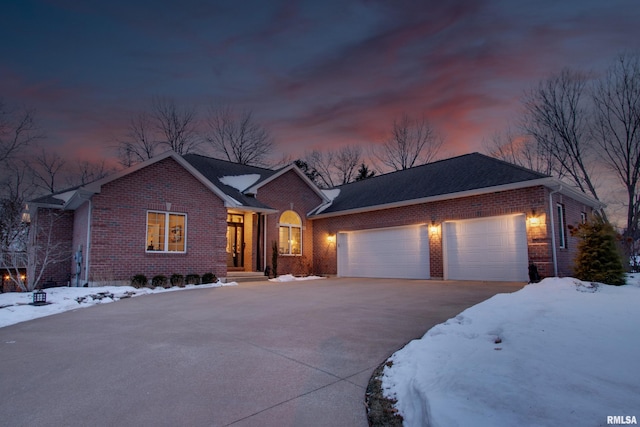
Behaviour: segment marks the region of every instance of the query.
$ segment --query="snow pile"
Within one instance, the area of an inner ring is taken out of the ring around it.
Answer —
[[[112,302],[125,298],[136,296],[198,288],[209,288],[225,286],[236,286],[237,282],[223,283],[219,281],[215,283],[198,285],[187,285],[183,288],[173,287],[168,289],[162,288],[136,288],[129,286],[116,286],[94,287],[89,288],[67,287],[50,288],[45,290],[47,304],[42,306],[34,306],[29,304],[33,301],[33,292],[13,292],[0,294],[0,327],[6,326],[75,309]]]
[[[287,275],[282,275],[272,279],[269,279],[269,281],[274,282],[281,282],[302,281],[311,280],[324,279],[324,277],[317,276],[313,276],[297,277],[290,274],[285,274]]]
[[[634,416],[640,419],[640,342],[638,328],[640,323],[640,287],[636,284],[620,287],[592,284],[569,278],[552,278],[527,286],[514,294],[501,294],[466,310],[456,317],[431,329],[422,339],[413,341],[391,357],[392,365],[385,368],[382,380],[385,396],[398,400],[396,405],[407,426],[510,426],[607,425],[607,416]],[[638,278],[632,277],[628,283],[637,283]]]
[[[226,185],[233,187],[241,192],[248,188],[260,179],[261,175],[257,174],[245,174],[247,175],[228,176],[224,176],[219,178],[220,182]]]

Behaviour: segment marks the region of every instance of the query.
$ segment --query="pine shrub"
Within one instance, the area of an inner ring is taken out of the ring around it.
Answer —
[[[200,285],[200,275],[198,274],[187,274],[186,279],[185,278],[186,284]]]
[[[597,282],[618,286],[626,283],[622,259],[616,243],[617,235],[612,225],[597,217],[575,227],[570,227],[571,235],[579,238],[578,251],[574,264],[574,274],[579,280]]]
[[[136,288],[141,288],[147,286],[148,282],[148,281],[147,277],[143,274],[138,274],[134,276],[133,276],[131,280],[131,286],[132,286]]]
[[[171,275],[170,280],[171,285],[174,286],[184,287],[184,276],[180,274],[175,273]]]
[[[161,287],[165,288],[168,287],[168,280],[166,276],[162,275],[157,275],[152,278],[152,282],[151,282],[153,287]]]
[[[202,275],[202,283],[206,284],[215,283],[217,282],[217,278],[215,274],[210,272],[208,272]]]

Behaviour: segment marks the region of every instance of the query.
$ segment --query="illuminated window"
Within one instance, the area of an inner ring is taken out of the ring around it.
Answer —
[[[281,215],[279,223],[279,253],[283,255],[301,255],[302,235],[302,222],[298,214],[293,211],[289,210]]]
[[[186,215],[166,212],[147,211],[147,225],[146,248],[147,252],[186,252]]]

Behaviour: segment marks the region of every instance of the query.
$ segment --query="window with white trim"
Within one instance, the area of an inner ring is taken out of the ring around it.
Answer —
[[[173,213],[158,211],[147,211],[147,224],[146,247],[146,252],[163,252],[182,253],[186,252],[186,214]]]
[[[282,255],[301,255],[302,241],[302,222],[299,215],[296,212],[289,210],[282,212],[279,223],[279,253]]]
[[[557,211],[559,230],[558,229],[559,235],[559,243],[558,241],[559,248],[567,248],[566,233],[565,210],[564,205],[559,203],[557,205]]]

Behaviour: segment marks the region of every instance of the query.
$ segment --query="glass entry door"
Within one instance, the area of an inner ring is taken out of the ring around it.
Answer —
[[[244,216],[239,214],[228,214],[227,221],[227,267],[232,268],[239,268],[244,267],[244,249],[245,245],[244,240]]]

